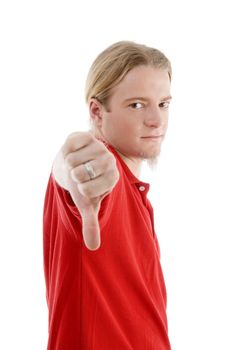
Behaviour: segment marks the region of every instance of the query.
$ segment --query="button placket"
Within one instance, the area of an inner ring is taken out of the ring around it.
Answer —
[[[147,194],[149,190],[149,185],[144,183],[138,183],[137,186],[139,192],[141,196],[142,200],[144,204],[150,219],[151,227],[151,234],[155,237],[154,220],[153,213],[153,208],[150,203],[148,199],[147,198]]]

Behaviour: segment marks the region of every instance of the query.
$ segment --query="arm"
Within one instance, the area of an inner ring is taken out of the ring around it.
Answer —
[[[98,220],[98,215],[101,202],[105,196],[111,192],[118,181],[119,175],[115,159],[111,152],[105,147],[103,143],[99,141],[92,135],[86,132],[78,132],[70,135],[57,155],[54,161],[52,173],[58,184],[69,192],[82,217],[82,232],[85,244],[89,249],[94,250],[100,246],[100,232]],[[94,171],[96,176],[91,179],[84,165],[85,163],[89,163]]]

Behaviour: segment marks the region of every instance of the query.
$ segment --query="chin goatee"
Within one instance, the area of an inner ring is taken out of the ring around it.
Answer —
[[[158,162],[159,156],[156,156],[156,157],[145,159],[145,160],[149,167],[152,171],[156,169]]]
[[[144,162],[146,162],[148,166],[152,171],[156,169],[158,163],[159,155],[161,154],[157,154],[153,156],[149,157],[144,154],[141,153],[141,156]]]

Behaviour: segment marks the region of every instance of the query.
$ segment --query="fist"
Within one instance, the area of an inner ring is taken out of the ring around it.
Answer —
[[[82,219],[82,232],[85,245],[92,250],[98,249],[100,245],[100,230],[98,220],[98,214],[101,202],[105,196],[111,192],[119,179],[119,173],[116,165],[116,161],[114,156],[105,146],[102,142],[98,140],[89,132],[77,132],[68,136],[66,141],[61,150],[63,160],[64,174],[66,178],[66,186],[69,191],[71,196],[81,215]]]

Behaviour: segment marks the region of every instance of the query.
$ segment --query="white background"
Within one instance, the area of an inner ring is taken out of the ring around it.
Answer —
[[[150,174],[146,168],[143,175],[151,184],[150,198],[154,206],[156,229],[162,251],[162,261],[168,292],[168,312],[170,336],[173,350],[233,350],[233,289],[232,276],[233,256],[232,251],[233,217],[232,122],[233,118],[232,97],[233,62],[232,43],[232,14],[229,1],[126,1],[51,1],[20,1],[2,0],[0,7],[0,119],[1,164],[0,279],[0,349],[42,350],[46,348],[47,334],[47,311],[43,270],[42,233],[42,214],[44,194],[53,159],[69,132],[88,129],[88,114],[84,99],[85,78],[90,65],[98,53],[115,41],[130,40],[156,47],[163,51],[172,61],[174,76],[172,86],[173,101],[171,107],[169,128],[156,172]]]

